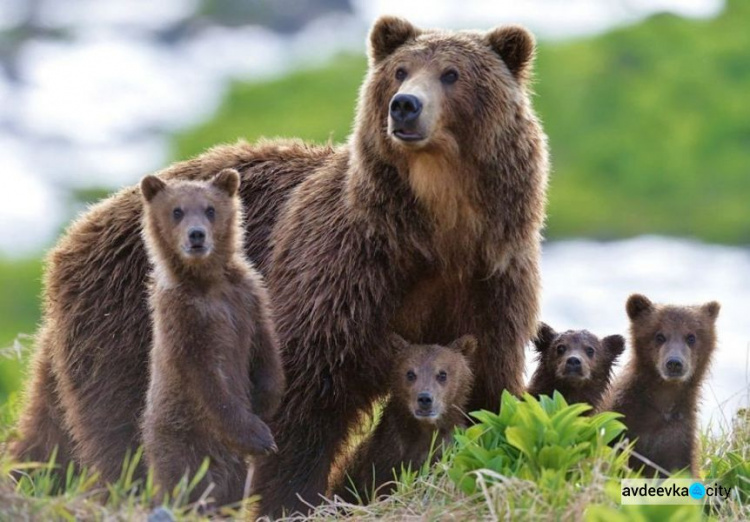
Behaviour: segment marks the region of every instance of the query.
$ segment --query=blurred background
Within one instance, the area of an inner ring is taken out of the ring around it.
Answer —
[[[0,4],[0,179],[2,188],[0,258],[0,402],[16,397],[25,373],[19,355],[29,346],[39,318],[42,257],[73,217],[91,203],[173,161],[188,158],[219,142],[292,135],[315,141],[343,142],[350,130],[357,92],[366,68],[365,41],[368,28],[379,14],[399,14],[424,27],[488,29],[502,23],[523,23],[539,38],[534,103],[549,134],[553,167],[544,259],[543,319],[559,330],[585,327],[600,335],[626,332],[625,298],[637,290],[661,302],[694,303],[715,299],[722,301],[719,350],[704,397],[703,423],[725,427],[734,408],[748,402],[750,324],[750,2],[742,0],[534,0],[520,2],[485,0],[159,0],[3,0]]]

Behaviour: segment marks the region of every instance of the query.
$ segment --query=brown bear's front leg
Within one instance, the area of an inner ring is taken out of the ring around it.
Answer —
[[[358,370],[341,368],[338,380],[344,379],[341,375],[362,376],[362,386],[347,393],[333,382],[330,374],[313,376],[298,372],[289,375],[290,384],[282,401],[283,409],[271,427],[275,435],[278,448],[278,454],[258,458],[253,483],[253,493],[261,495],[259,514],[274,518],[295,513],[307,513],[311,506],[317,505],[325,494],[332,463],[354,422],[359,419],[361,410],[370,406],[377,393],[364,383],[372,374]]]
[[[476,281],[474,294],[477,299],[474,330],[466,330],[474,333],[479,341],[474,363],[475,381],[467,412],[482,409],[498,412],[502,391],[506,389],[517,396],[523,392],[524,349],[526,345],[535,335],[539,311],[540,277],[538,266],[538,251],[534,248],[531,254],[513,257],[504,271],[485,280]]]

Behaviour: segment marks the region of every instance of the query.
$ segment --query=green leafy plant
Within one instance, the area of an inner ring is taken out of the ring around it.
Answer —
[[[512,476],[526,480],[536,481],[541,485],[554,488],[562,482],[581,479],[586,471],[586,465],[602,459],[610,464],[611,472],[624,470],[628,453],[611,448],[609,444],[624,431],[625,427],[618,419],[619,413],[605,412],[592,416],[583,416],[591,407],[584,404],[569,405],[557,391],[552,398],[544,396],[538,401],[527,393],[521,400],[504,391],[499,414],[481,410],[470,414],[480,422],[455,435],[457,447],[448,475],[466,494],[473,494],[481,488],[480,482],[491,483],[501,480],[503,476]]]

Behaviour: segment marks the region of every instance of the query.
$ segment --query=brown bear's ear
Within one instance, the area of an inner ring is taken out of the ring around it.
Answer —
[[[612,335],[605,337],[602,341],[602,345],[604,348],[606,353],[609,355],[613,362],[624,352],[625,346],[625,340],[623,336],[619,335]]]
[[[541,321],[538,326],[536,337],[533,341],[536,351],[542,353],[550,346],[557,334],[552,327]]]
[[[371,30],[369,38],[370,46],[370,55],[373,63],[378,63],[384,59],[409,40],[414,38],[419,35],[419,30],[406,20],[401,18],[390,16],[382,16],[376,21]]]
[[[166,187],[166,183],[154,175],[148,175],[141,180],[140,186],[142,195],[146,202],[150,202],[154,197]]]
[[[476,337],[472,335],[465,335],[453,341],[450,346],[455,350],[459,351],[463,355],[467,357],[471,357],[476,351],[478,344]]]
[[[641,294],[633,294],[628,298],[626,305],[626,310],[628,315],[631,320],[634,320],[653,310],[654,306],[652,302],[645,296]]]
[[[501,27],[491,30],[486,36],[486,40],[488,44],[502,59],[513,76],[520,81],[525,81],[528,75],[527,72],[534,55],[535,47],[535,40],[533,36],[529,31],[522,27],[513,25]]]
[[[240,177],[239,173],[236,169],[226,168],[219,172],[211,181],[212,185],[230,196],[234,196],[238,191],[240,183]]]
[[[720,309],[721,305],[716,301],[712,301],[702,305],[701,310],[714,322],[718,316]]]

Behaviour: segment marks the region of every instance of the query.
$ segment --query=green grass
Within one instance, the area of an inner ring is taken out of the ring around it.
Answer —
[[[614,415],[607,413],[592,417],[579,417],[586,407],[565,404],[561,399],[537,401],[528,396],[521,400],[505,395],[499,416],[485,411],[475,414],[480,423],[458,433],[456,445],[447,448],[436,465],[397,472],[395,493],[365,506],[345,503],[336,498],[327,500],[304,520],[312,521],[342,519],[345,515],[355,520],[519,520],[654,521],[745,520],[750,518],[750,413],[740,410],[732,427],[718,436],[703,435],[703,472],[735,488],[729,500],[717,507],[683,506],[622,506],[619,502],[619,479],[638,477],[638,473],[626,467],[629,448],[621,444],[611,448],[605,444],[622,429]],[[10,471],[20,467],[4,451],[8,432],[0,436],[0,520],[122,520],[143,519],[160,504],[156,499],[159,491],[150,476],[143,484],[132,477],[134,458],[124,466],[121,478],[113,484],[101,485],[93,473],[67,471],[62,484],[51,475],[52,464],[26,464],[20,480],[11,479]],[[187,503],[187,494],[197,482],[195,478],[178,486],[163,506],[178,521],[207,520],[200,510],[202,503]],[[243,505],[224,511],[233,518],[250,519],[248,514],[257,498],[251,498]],[[18,413],[18,404],[0,406],[0,420],[8,422]],[[570,454],[560,450],[568,444],[573,448]]]
[[[750,4],[744,0],[730,0],[724,13],[714,20],[698,21],[664,15],[602,36],[565,43],[543,43],[539,46],[534,101],[549,135],[553,164],[547,235],[552,238],[579,237],[614,238],[645,234],[662,234],[693,237],[713,242],[750,244],[750,222],[747,203],[750,197],[750,79]],[[364,57],[341,56],[325,68],[297,72],[277,80],[260,84],[234,83],[218,114],[210,121],[175,137],[174,158],[190,157],[219,142],[279,136],[298,137],[315,141],[344,141],[353,122],[355,97],[367,66]]]

